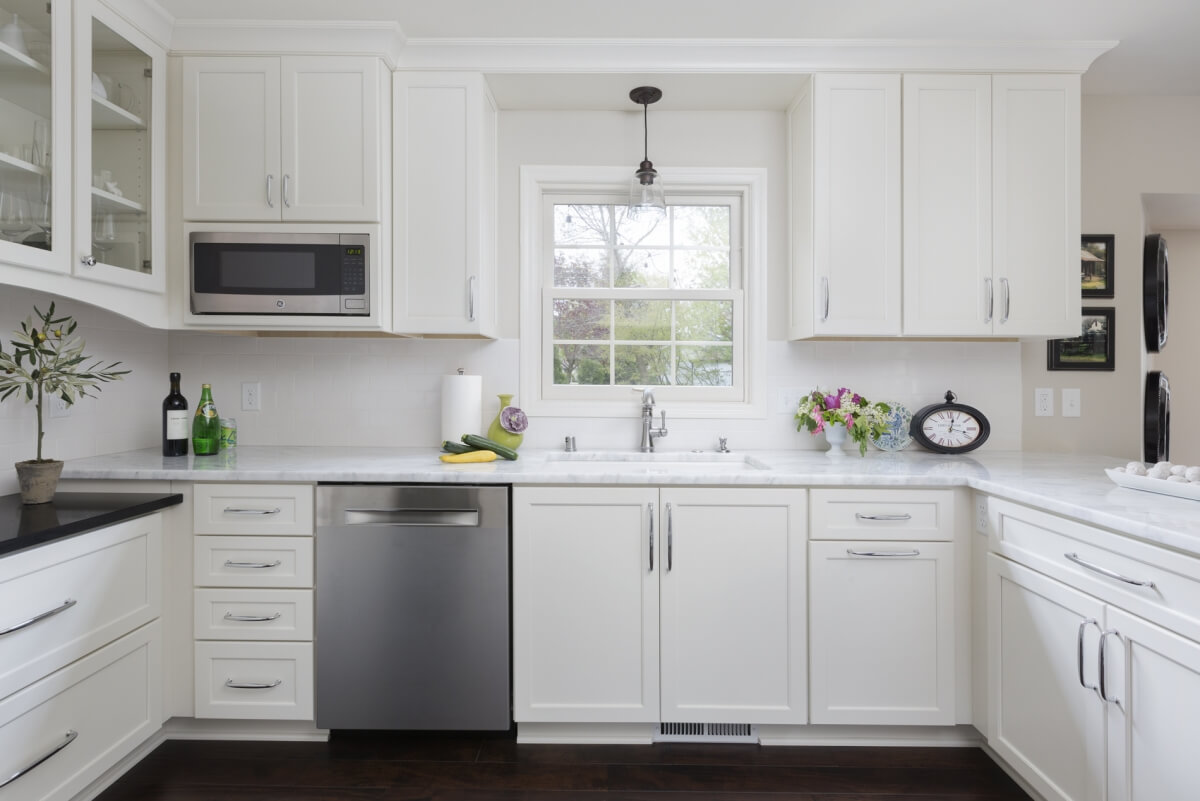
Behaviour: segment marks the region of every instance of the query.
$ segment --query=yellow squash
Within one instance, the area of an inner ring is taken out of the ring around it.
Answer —
[[[441,462],[458,464],[467,463],[482,463],[495,461],[498,457],[496,453],[488,450],[475,450],[464,453],[445,453],[440,455]]]

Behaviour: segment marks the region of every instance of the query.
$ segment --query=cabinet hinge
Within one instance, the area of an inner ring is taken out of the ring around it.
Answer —
[[[148,79],[153,77],[152,76],[152,69],[150,68],[145,68],[143,72],[144,72],[144,77]]]
[[[46,13],[49,15],[53,14],[52,13],[52,3],[48,2],[46,4]]]

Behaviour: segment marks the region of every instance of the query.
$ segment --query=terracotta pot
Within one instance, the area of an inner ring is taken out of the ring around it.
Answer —
[[[49,460],[41,461],[29,460],[14,464],[18,477],[20,493],[24,504],[40,504],[52,501],[64,463],[60,460]]]

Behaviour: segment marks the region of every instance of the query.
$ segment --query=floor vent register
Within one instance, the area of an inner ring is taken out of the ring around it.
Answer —
[[[654,738],[654,742],[700,742],[723,743],[758,743],[756,727],[750,724],[734,723],[677,723],[663,722],[658,725],[658,729]]]

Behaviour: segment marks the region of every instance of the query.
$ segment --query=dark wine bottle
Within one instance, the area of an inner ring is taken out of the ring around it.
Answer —
[[[188,404],[180,389],[180,373],[172,372],[170,376],[170,392],[162,401],[162,452],[164,456],[185,456],[188,452]]]
[[[220,421],[211,392],[211,385],[202,383],[202,394],[193,420],[192,433],[192,444],[195,455],[214,455],[218,453],[220,448]]]

